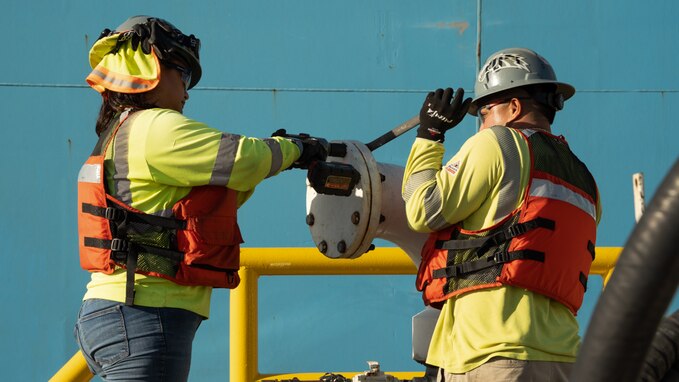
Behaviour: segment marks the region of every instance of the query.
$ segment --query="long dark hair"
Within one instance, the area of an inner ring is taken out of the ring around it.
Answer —
[[[144,93],[132,94],[120,93],[107,90],[102,94],[103,98],[101,108],[97,119],[95,131],[98,136],[111,124],[114,118],[128,108],[137,109],[147,109],[155,107],[146,100],[146,94]]]

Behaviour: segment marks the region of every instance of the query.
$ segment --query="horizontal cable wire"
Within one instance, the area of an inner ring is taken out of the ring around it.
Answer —
[[[191,90],[204,91],[252,92],[295,92],[328,93],[428,93],[432,89],[360,89],[338,88],[279,88],[257,87],[232,87],[207,86],[203,87],[196,87]],[[679,93],[679,89],[632,89],[628,90],[622,89],[587,89],[583,90],[577,90],[578,93]],[[29,83],[0,83],[0,87],[40,88],[89,88],[89,85],[83,84],[51,84]],[[474,91],[465,89],[465,92],[471,93]]]

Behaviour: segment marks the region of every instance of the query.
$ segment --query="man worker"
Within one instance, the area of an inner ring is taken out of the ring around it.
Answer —
[[[440,89],[428,94],[420,112],[421,122],[406,165],[402,190],[408,222],[413,230],[431,233],[422,250],[422,260],[416,282],[426,304],[441,309],[428,351],[427,364],[439,367],[438,381],[567,381],[580,344],[579,329],[575,316],[582,303],[595,246],[596,230],[601,214],[599,195],[595,180],[585,165],[573,154],[564,138],[551,133],[554,116],[575,92],[574,87],[558,81],[550,64],[533,50],[512,47],[490,55],[477,76],[474,99],[464,99],[464,90]],[[445,132],[458,125],[467,113],[478,116],[481,123],[479,131],[465,142],[456,154],[443,166]]]

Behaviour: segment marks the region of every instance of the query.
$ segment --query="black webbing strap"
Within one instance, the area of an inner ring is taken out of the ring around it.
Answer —
[[[475,272],[501,264],[516,260],[531,260],[544,262],[544,253],[531,250],[520,250],[522,251],[504,252],[500,252],[490,257],[458,264],[434,270],[433,275],[434,278],[447,278],[460,277],[467,274]]]
[[[514,224],[492,235],[480,238],[463,240],[440,240],[435,242],[435,248],[440,249],[455,250],[480,248],[486,246],[495,246],[506,242],[515,237],[537,228],[545,228],[553,231],[556,223],[552,220],[543,218],[537,218],[526,222]]]
[[[98,248],[109,249],[115,252],[122,251],[127,251],[128,249],[127,241],[120,239],[114,239],[110,240],[88,237],[84,237],[84,246]]]
[[[179,251],[148,245],[140,244],[117,238],[111,240],[86,237],[84,239],[84,245],[90,247],[102,248],[111,250],[111,256],[115,261],[120,263],[124,262],[126,269],[126,287],[125,304],[130,306],[134,305],[135,289],[134,290],[135,278],[135,272],[137,268],[138,256],[140,252],[145,252],[165,257],[178,262],[183,261],[184,253]]]
[[[179,251],[169,249],[155,246],[137,243],[131,243],[126,240],[116,238],[111,240],[86,237],[84,239],[84,246],[91,247],[109,249],[115,252],[129,252],[133,246],[136,247],[137,252],[145,252],[160,256],[179,262],[183,261],[184,257],[184,253]],[[115,259],[118,260],[123,261],[124,259],[116,257]]]
[[[135,290],[134,286],[135,282],[135,271],[137,267],[138,253],[137,249],[135,244],[131,244],[127,253],[126,266],[126,286],[125,305],[130,306],[134,305]]]
[[[586,293],[587,287],[588,279],[586,275],[582,272],[580,272],[579,277],[579,281],[583,286]]]
[[[102,217],[115,222],[119,222],[126,219],[130,222],[139,223],[143,223],[148,225],[171,229],[186,229],[186,221],[169,217],[164,217],[147,214],[141,214],[126,210],[122,208],[112,207],[101,207],[86,203],[82,203],[82,212],[97,216]]]
[[[587,249],[591,256],[593,262],[595,259],[595,246],[593,242],[588,240],[587,247]]]

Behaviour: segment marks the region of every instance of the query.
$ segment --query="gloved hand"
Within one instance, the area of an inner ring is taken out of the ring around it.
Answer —
[[[301,141],[302,145],[302,152],[300,157],[292,164],[290,168],[308,169],[311,164],[316,161],[325,161],[328,155],[330,148],[328,141],[322,138],[312,137],[308,134],[302,133],[295,135],[287,134],[286,129],[279,129],[272,134],[272,137],[279,136],[290,139]]]
[[[417,137],[443,142],[445,132],[459,124],[464,118],[471,103],[471,98],[468,98],[463,101],[464,91],[462,88],[457,89],[453,99],[453,88],[439,89],[428,94],[420,111],[420,125],[417,130]]]
[[[132,30],[121,33],[118,38],[116,46],[112,51],[114,53],[118,51],[128,40],[131,40],[132,49],[136,51],[140,47],[144,54],[151,54],[151,42],[149,38],[151,37],[151,31],[147,24],[136,24]],[[108,36],[112,33],[110,30],[106,29],[101,33],[100,38]]]
[[[303,150],[300,158],[292,164],[292,168],[308,169],[311,164],[316,161],[325,161],[328,155],[329,149],[329,143],[323,138],[310,137],[302,140]]]
[[[148,24],[138,24],[133,26],[132,45],[133,50],[137,50],[138,47],[141,46],[142,52],[145,54],[151,54],[151,43],[150,38],[152,34],[150,28]]]

